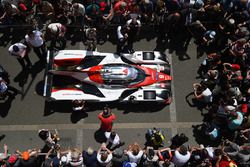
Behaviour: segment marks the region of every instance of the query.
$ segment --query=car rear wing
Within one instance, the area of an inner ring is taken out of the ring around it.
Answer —
[[[51,96],[52,85],[53,79],[53,75],[48,71],[52,70],[54,56],[53,51],[48,50],[47,52],[47,56],[46,61],[47,61],[45,71],[45,79],[43,96],[47,98],[48,100]]]

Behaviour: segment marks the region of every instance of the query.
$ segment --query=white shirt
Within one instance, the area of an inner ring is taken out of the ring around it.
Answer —
[[[121,31],[121,26],[118,26],[117,31],[117,36],[119,40],[122,40],[124,37]]]
[[[180,154],[178,150],[176,150],[174,156],[173,155],[173,160],[172,160],[174,164],[178,167],[181,167],[187,163],[190,158],[191,155],[190,152],[186,152],[188,153],[185,155]]]
[[[97,159],[101,166],[106,166],[111,163],[112,158],[113,158],[112,154],[108,154],[108,156],[106,160],[104,161],[101,160],[101,155],[99,152],[97,155]]]
[[[8,50],[10,54],[15,56],[23,58],[25,56],[26,52],[26,50],[27,46],[21,43],[16,43],[12,45],[11,45]],[[19,49],[19,51],[17,52],[14,51],[13,48],[14,45],[18,47]]]
[[[203,97],[205,101],[205,102],[210,103],[208,102],[212,102],[212,93],[209,88],[206,88],[202,93]]]
[[[108,144],[109,142],[116,146],[117,145],[121,144],[120,143],[120,139],[117,133],[115,136],[113,140],[110,136],[111,134],[111,132],[105,132],[105,136],[107,140]]]
[[[61,31],[62,24],[60,23],[52,23],[48,25],[48,29],[52,32],[54,33],[54,31],[52,30],[56,29],[57,30],[58,28],[58,35]],[[56,33],[55,32],[55,34],[56,34]]]
[[[215,159],[214,150],[214,148],[212,147],[206,147],[205,149],[207,150],[209,158],[213,160]]]
[[[34,38],[29,37],[31,36],[26,35],[25,38],[26,42],[30,43],[33,47],[39,47],[43,45],[44,41],[42,37],[42,33],[40,31],[36,30],[33,31],[34,37]]]
[[[129,158],[129,162],[139,163],[140,160],[143,154],[143,152],[141,149],[137,155],[132,155],[134,154],[130,151],[127,152],[127,154]]]
[[[136,20],[138,28],[139,27],[141,27],[141,23],[140,20]],[[126,23],[128,27],[132,22],[132,19],[128,20]]]

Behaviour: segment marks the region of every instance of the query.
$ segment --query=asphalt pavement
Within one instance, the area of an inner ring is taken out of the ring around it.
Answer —
[[[43,87],[44,77],[44,70],[41,66],[36,55],[32,51],[29,56],[34,65],[29,73],[20,73],[21,68],[16,59],[8,54],[8,48],[11,43],[19,40],[10,40],[8,44],[0,47],[1,56],[0,57],[0,62],[11,75],[11,85],[18,89],[22,90],[24,96],[18,95],[8,104],[4,104],[0,102],[0,135],[5,133],[5,138],[0,141],[0,147],[4,143],[8,144],[11,151],[15,149],[23,150],[34,147],[41,147],[42,142],[37,135],[37,130],[41,128],[58,129],[61,137],[61,145],[65,147],[78,147],[85,150],[89,144],[95,148],[99,147],[97,131],[99,124],[97,116],[101,110],[102,105],[98,106],[94,106],[89,105],[86,113],[73,113],[67,103],[64,103],[59,107],[51,111],[45,103],[45,99],[41,96]],[[169,139],[177,133],[183,132],[190,138],[189,145],[197,145],[202,140],[196,133],[192,125],[201,124],[202,120],[201,112],[195,107],[191,107],[186,101],[186,97],[192,90],[192,85],[196,81],[196,71],[202,59],[196,59],[196,48],[192,41],[191,41],[186,55],[178,55],[175,53],[170,54],[172,65],[173,85],[172,83],[173,101],[169,106],[136,105],[123,105],[112,108],[117,117],[114,127],[123,140],[128,144],[135,141],[144,144],[146,130],[155,126],[164,129],[167,141],[165,146],[169,146]],[[149,39],[142,39],[134,44],[134,50],[146,50],[151,51],[156,48],[156,37]],[[105,42],[104,44],[97,47],[99,52],[115,52],[116,46],[110,42]],[[84,45],[80,42],[67,41],[67,49],[85,49]],[[17,34],[20,34],[17,39],[22,39],[24,34],[23,30],[18,30]],[[166,49],[166,53],[170,52]],[[188,100],[191,100],[190,96]]]

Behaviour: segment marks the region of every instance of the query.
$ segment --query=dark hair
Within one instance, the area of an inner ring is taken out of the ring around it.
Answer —
[[[106,152],[101,154],[101,159],[102,161],[106,161],[107,157],[108,159],[108,154]]]
[[[112,131],[110,135],[111,138],[114,139],[116,135],[116,132],[114,131]]]
[[[33,33],[34,35],[33,30],[28,30],[27,33],[29,35],[33,35]]]
[[[222,149],[215,149],[214,151],[214,155],[217,156],[224,154],[223,153]]]
[[[149,148],[148,151],[148,157],[149,159],[153,159],[153,158],[155,154],[154,150],[151,148]]]
[[[181,145],[179,148],[179,150],[180,154],[185,155],[186,155],[188,150],[187,149],[184,145]]]

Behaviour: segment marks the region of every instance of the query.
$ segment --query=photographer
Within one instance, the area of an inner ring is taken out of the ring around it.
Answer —
[[[111,167],[112,165],[112,161],[111,161],[113,157],[112,152],[107,148],[105,143],[103,143],[100,148],[97,152],[97,158],[98,162],[101,167]]]

